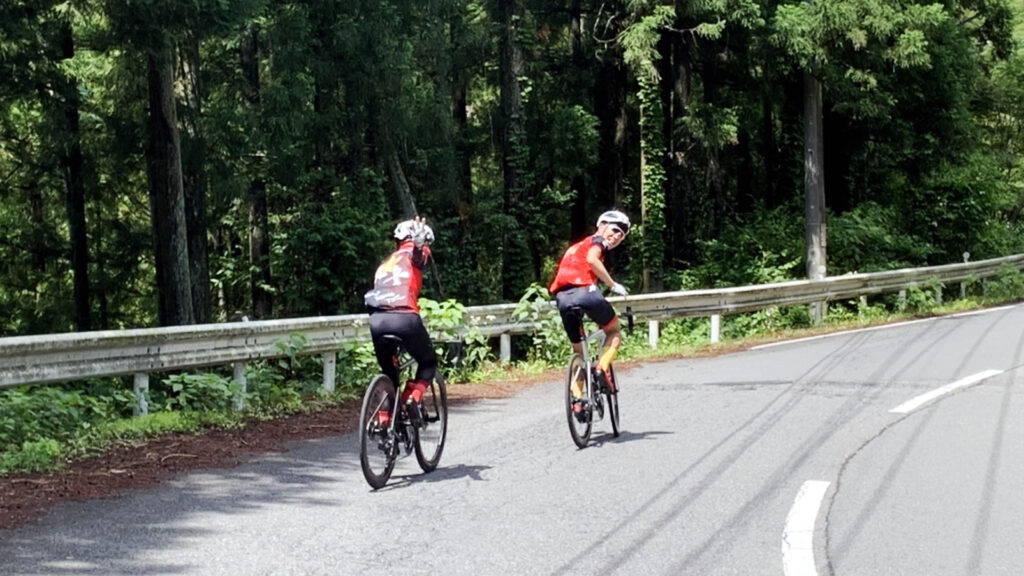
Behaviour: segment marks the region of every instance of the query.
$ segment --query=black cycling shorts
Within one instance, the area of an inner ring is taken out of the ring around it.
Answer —
[[[409,353],[417,362],[415,379],[432,382],[436,372],[437,362],[431,339],[419,315],[411,312],[392,312],[380,310],[375,310],[370,313],[369,324],[376,358],[383,373],[389,377],[396,386],[402,384],[397,381],[399,376],[393,362],[397,346],[393,340],[383,338],[387,335],[398,336]]]
[[[616,319],[616,313],[596,285],[589,285],[569,288],[558,291],[555,295],[556,302],[562,319],[563,324],[570,342],[575,343],[582,341],[580,329],[580,320],[578,316],[569,312],[570,307],[580,307],[592,321],[603,329]]]

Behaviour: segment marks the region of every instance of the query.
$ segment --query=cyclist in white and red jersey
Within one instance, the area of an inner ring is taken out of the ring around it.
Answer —
[[[364,301],[370,314],[369,325],[376,358],[382,371],[397,387],[399,375],[394,360],[398,344],[384,337],[389,335],[401,338],[403,345],[416,362],[416,378],[407,383],[402,398],[407,407],[409,416],[416,425],[422,424],[422,397],[432,382],[438,366],[432,342],[419,314],[418,298],[422,283],[423,271],[431,254],[429,246],[434,240],[434,233],[421,216],[398,223],[393,234],[398,248],[376,269],[373,288],[365,294]]]
[[[555,298],[567,334],[575,352],[582,353],[580,329],[581,318],[568,312],[571,307],[580,307],[605,333],[605,346],[599,358],[597,369],[598,378],[614,391],[614,384],[605,375],[621,343],[621,329],[616,313],[597,286],[598,279],[616,294],[627,295],[627,289],[612,278],[603,263],[606,252],[617,247],[629,233],[630,221],[625,214],[617,210],[611,210],[601,214],[597,221],[597,228],[594,234],[575,243],[566,250],[548,290]],[[574,391],[578,397],[582,395],[582,391]]]

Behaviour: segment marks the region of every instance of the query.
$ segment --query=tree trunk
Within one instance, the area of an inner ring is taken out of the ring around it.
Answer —
[[[691,182],[689,176],[690,156],[687,149],[676,138],[674,129],[679,119],[685,116],[690,105],[691,83],[691,62],[685,36],[677,34],[669,35],[670,42],[668,74],[666,81],[671,83],[670,107],[666,112],[666,148],[670,158],[667,163],[666,188],[666,214],[669,237],[666,242],[672,258],[684,261],[691,261],[695,256],[696,236],[695,232],[697,228],[693,223],[695,210],[690,206]]]
[[[210,279],[207,234],[205,155],[205,143],[201,127],[202,109],[200,86],[200,59],[198,39],[190,35],[179,53],[181,90],[184,102],[181,118],[184,135],[182,139],[183,187],[185,203],[186,225],[191,285],[190,290],[195,323],[210,323]]]
[[[626,147],[627,143],[626,70],[620,49],[616,43],[609,51],[602,63],[595,92],[595,109],[600,123],[599,166],[598,171],[596,200],[600,209],[622,206],[625,194],[624,182],[625,178],[623,160],[627,155]]]
[[[664,243],[665,223],[664,154],[665,150],[663,142],[664,119],[660,82],[653,72],[643,70],[638,73],[640,110],[641,213],[642,229],[641,237],[643,260],[642,275],[644,292],[660,291],[663,286],[663,278],[665,247]]]
[[[80,105],[77,78],[61,74],[59,81],[61,85],[61,103],[65,124],[64,143],[61,154],[65,190],[74,291],[75,323],[77,331],[91,330],[90,286],[88,268],[88,240],[85,207],[85,189],[83,177],[83,160],[80,129]],[[61,24],[60,34],[61,56],[63,60],[73,59],[75,50],[71,24],[65,19]]]
[[[259,155],[255,155],[253,173],[249,185],[248,201],[249,205],[249,251],[251,312],[255,319],[271,318],[273,311],[273,296],[269,290],[272,280],[270,261],[270,240],[268,232],[268,206],[265,180],[260,176],[261,172]],[[250,23],[243,35],[240,45],[240,56],[243,81],[242,89],[244,101],[252,118],[258,118],[261,99],[261,92],[258,57],[259,49],[258,40],[259,28],[254,24]]]
[[[191,293],[191,286],[179,136],[175,104],[173,54],[168,42],[148,56],[149,128],[148,170],[155,255],[159,321],[162,326],[182,325],[194,323]]]
[[[411,218],[417,215],[418,213],[408,180],[405,176],[398,153],[390,134],[390,130],[384,125],[382,121],[378,131],[382,138],[389,176],[399,203],[402,218]]]
[[[778,191],[780,187],[778,179],[780,173],[778,165],[779,161],[778,143],[775,133],[774,108],[770,92],[766,89],[762,95],[762,107],[761,140],[762,144],[761,155],[764,160],[765,184],[762,194],[765,206],[769,209],[776,207],[780,203]]]
[[[583,236],[591,230],[591,224],[588,220],[588,197],[587,182],[583,173],[578,173],[572,177],[571,188],[574,193],[570,209],[570,238],[574,240]],[[583,45],[584,34],[582,9],[580,0],[572,0],[570,7],[570,24],[569,28],[570,38],[570,58],[574,68],[579,71],[586,70],[588,65]]]
[[[711,229],[716,237],[720,236],[724,228],[728,203],[725,196],[724,176],[720,162],[721,144],[715,137],[711,137],[705,147],[706,158],[705,179],[705,186],[708,197],[712,201],[713,213],[711,220]],[[717,61],[705,59],[701,71],[702,82],[704,87],[704,101],[709,111],[718,106],[718,84]],[[709,43],[704,43],[703,50],[708,54],[714,53],[714,47]],[[706,120],[711,130],[716,130],[713,117],[708,116]]]
[[[522,206],[526,200],[529,154],[526,138],[525,118],[522,103],[522,90],[519,79],[525,75],[525,60],[520,39],[523,8],[518,0],[499,0],[498,9],[501,28],[499,65],[501,84],[501,103],[503,115],[503,173],[504,179],[503,212],[507,217],[501,231],[502,259],[502,292],[505,300],[518,300],[531,280],[532,259],[526,240],[522,219],[523,213]]]

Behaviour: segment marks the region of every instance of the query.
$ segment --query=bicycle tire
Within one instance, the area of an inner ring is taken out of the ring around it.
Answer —
[[[578,448],[586,447],[592,431],[592,411],[589,406],[584,409],[582,415],[574,411],[574,396],[572,390],[572,383],[581,378],[585,379],[582,385],[586,386],[585,381],[588,368],[579,353],[574,353],[570,358],[567,370],[565,392],[565,401],[567,420],[572,439]]]
[[[438,465],[445,445],[448,417],[448,410],[446,386],[442,376],[437,374],[434,382],[429,389],[429,394],[423,397],[423,406],[425,414],[424,425],[418,430],[415,445],[415,452],[417,460],[422,470],[426,473],[433,471]]]
[[[360,462],[364,478],[373,489],[379,489],[387,483],[394,468],[399,448],[393,428],[380,428],[378,417],[379,410],[393,410],[396,394],[394,385],[387,376],[377,375],[370,383],[364,394],[360,417]]]
[[[618,437],[620,434],[620,419],[618,397],[619,387],[619,383],[615,376],[613,367],[609,364],[608,374],[612,383],[614,383],[615,388],[614,392],[608,389],[605,393],[607,408],[612,427],[613,437]]]

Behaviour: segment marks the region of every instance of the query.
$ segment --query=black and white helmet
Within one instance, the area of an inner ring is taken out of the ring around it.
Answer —
[[[616,210],[610,210],[601,214],[597,221],[597,226],[604,224],[611,224],[621,229],[624,235],[628,235],[630,228],[630,220],[623,212]]]
[[[408,239],[420,240],[424,243],[429,244],[433,242],[435,238],[432,229],[422,221],[418,221],[414,219],[410,219],[401,222],[397,225],[394,231],[394,239],[400,241]]]

